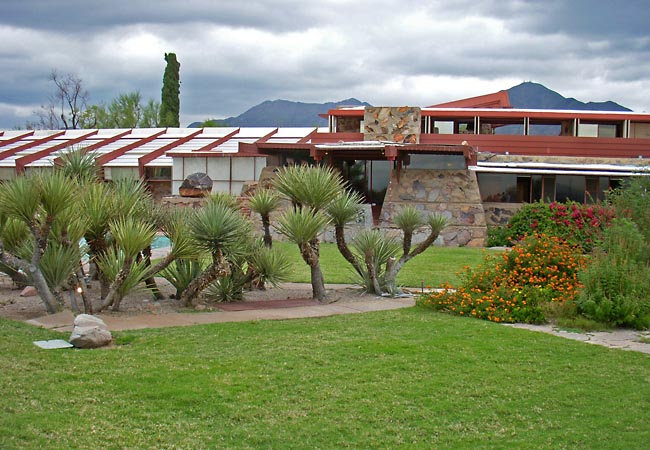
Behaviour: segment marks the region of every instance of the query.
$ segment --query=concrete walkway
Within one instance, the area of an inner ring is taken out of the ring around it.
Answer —
[[[348,302],[338,302],[327,304],[270,309],[258,309],[239,311],[195,312],[179,313],[124,315],[98,314],[111,331],[116,331],[216,323],[268,320],[280,320],[304,318],[313,318],[344,314],[351,314],[411,307],[415,304],[415,298],[377,298],[370,300],[363,300]],[[551,334],[556,336],[611,348],[633,351],[650,354],[650,331],[616,330],[605,332],[587,332],[581,333],[566,331],[550,325],[504,324],[510,327]],[[62,332],[71,332],[74,316],[71,311],[64,311],[53,315],[49,315],[25,321],[29,324]]]
[[[125,315],[97,314],[107,325],[111,331],[115,331],[176,326],[187,326],[200,324],[251,321],[262,320],[276,320],[323,317],[344,314],[350,314],[403,308],[415,305],[415,298],[378,298],[374,300],[364,300],[349,302],[340,302],[311,306],[306,306],[270,309],[258,309],[242,311],[194,312],[180,313]],[[49,315],[25,321],[29,324],[58,331],[71,332],[74,317],[71,311],[64,311],[56,314]]]

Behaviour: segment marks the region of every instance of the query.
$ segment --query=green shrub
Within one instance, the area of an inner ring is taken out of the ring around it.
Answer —
[[[616,326],[624,326],[636,328],[650,328],[650,299],[647,294],[650,290],[650,267],[647,260],[648,246],[643,236],[634,223],[625,219],[614,220],[612,226],[604,234],[602,248],[596,249],[587,268],[579,275],[583,285],[577,301],[578,312],[590,319]]]

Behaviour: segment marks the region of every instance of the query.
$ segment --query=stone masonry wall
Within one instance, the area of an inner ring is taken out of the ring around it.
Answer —
[[[378,141],[404,143],[414,144],[419,142],[421,126],[421,110],[417,107],[366,107],[364,111],[364,140],[369,141]]]
[[[467,170],[440,170],[408,169],[401,171],[399,184],[394,171],[385,199],[381,215],[381,221],[389,226],[395,213],[402,207],[408,204],[412,204],[425,213],[436,212],[444,215],[448,218],[449,224],[443,231],[436,243],[440,245],[451,246],[466,246],[479,247],[485,245],[487,232],[485,213],[482,205],[475,172]],[[423,234],[415,238],[419,240],[425,238]]]

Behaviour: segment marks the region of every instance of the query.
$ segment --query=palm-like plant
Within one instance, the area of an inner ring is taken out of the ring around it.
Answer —
[[[258,187],[255,193],[249,199],[249,205],[252,211],[258,213],[261,217],[264,234],[264,243],[266,247],[271,248],[272,246],[272,239],[270,231],[270,214],[279,208],[280,204],[280,198],[276,193],[269,189]]]
[[[109,228],[117,248],[123,255],[123,260],[121,268],[114,276],[107,295],[103,300],[101,305],[102,309],[110,306],[114,310],[119,310],[120,303],[125,293],[124,285],[132,270],[136,262],[136,258],[143,249],[149,246],[155,235],[156,230],[150,223],[144,222],[133,217],[129,217],[112,222]],[[114,261],[115,259],[115,252],[107,252],[99,260],[107,258]],[[147,273],[146,269],[141,271],[141,276],[146,276]],[[102,267],[109,267],[105,262]]]
[[[200,276],[194,279],[181,294],[181,301],[185,306],[189,306],[198,294],[217,278],[229,275],[230,271],[229,259],[241,257],[246,251],[245,241],[250,238],[250,223],[236,210],[220,202],[208,202],[204,207],[193,215],[189,224],[189,233],[197,248],[210,255],[210,263]]]
[[[422,217],[419,211],[413,206],[410,205],[403,208],[394,218],[394,223],[401,228],[403,233],[402,256],[397,260],[394,258],[390,258],[387,263],[386,268],[385,281],[388,292],[392,295],[398,292],[396,285],[396,278],[403,265],[410,260],[424,251],[433,244],[438,237],[440,233],[446,226],[448,222],[446,217],[438,213],[429,214],[426,218]],[[425,239],[412,249],[412,244],[413,234],[419,229],[424,228],[425,226],[428,230],[428,234]]]
[[[30,258],[21,258],[6,251],[2,240],[0,240],[0,261],[10,266],[18,268],[29,274],[40,297],[43,302],[48,313],[55,313],[60,306],[53,294],[40,267],[40,262],[48,246],[51,230],[57,220],[61,220],[67,209],[74,208],[76,195],[74,183],[57,171],[42,171],[26,176],[17,178],[8,183],[3,184],[0,190],[0,209],[3,219],[12,218],[23,222],[30,231],[33,245]]]
[[[351,241],[351,247],[357,256],[354,258],[364,262],[364,269],[361,273],[362,280],[362,284],[368,292],[372,292],[378,295],[382,294],[386,286],[385,279],[385,267],[389,260],[397,256],[402,246],[394,236],[387,236],[383,231],[376,229],[370,230],[363,230]]]
[[[362,196],[358,193],[345,190],[327,206],[327,211],[335,228],[335,235],[337,247],[342,255],[353,267],[357,274],[363,276],[363,270],[358,261],[352,253],[347,244],[345,236],[345,226],[357,218],[361,210]]]
[[[318,236],[329,222],[329,218],[324,213],[327,207],[338,197],[343,194],[345,183],[333,167],[315,167],[302,165],[287,167],[279,172],[273,182],[273,186],[281,193],[290,199],[295,208],[286,211],[279,221],[278,231],[286,236],[298,245],[303,259],[310,267],[313,298],[322,301],[326,299],[326,294],[323,277],[319,261],[319,241]]]
[[[317,237],[329,222],[329,219],[323,212],[306,207],[294,207],[284,213],[278,220],[277,231],[285,236],[291,241],[298,245],[302,258],[310,267],[312,290],[312,294],[313,298],[322,301],[326,299],[326,292],[324,284],[324,280],[320,266],[319,253],[319,241]]]
[[[70,148],[60,154],[60,164],[58,167],[66,177],[85,185],[89,183],[99,182],[99,168],[96,162],[97,155],[92,152],[88,152],[83,148]]]

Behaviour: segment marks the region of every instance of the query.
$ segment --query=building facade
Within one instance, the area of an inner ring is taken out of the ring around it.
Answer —
[[[350,186],[363,196],[367,213],[366,223],[390,228],[393,214],[403,206],[410,203],[423,211],[438,212],[447,216],[450,224],[441,235],[441,245],[484,245],[488,225],[504,224],[521,204],[538,200],[594,202],[601,200],[608,189],[618,186],[625,177],[644,175],[650,164],[650,115],[627,112],[528,110],[511,109],[506,91],[430,107],[345,107],[327,112],[329,126],[325,128],[216,128],[101,130],[0,131],[0,180],[7,180],[31,170],[53,167],[62,152],[75,147],[94,153],[106,180],[144,178],[157,198],[177,195],[183,179],[196,171],[208,174],[214,182],[213,190],[239,195],[276,167],[297,163],[322,163],[337,167]]]

